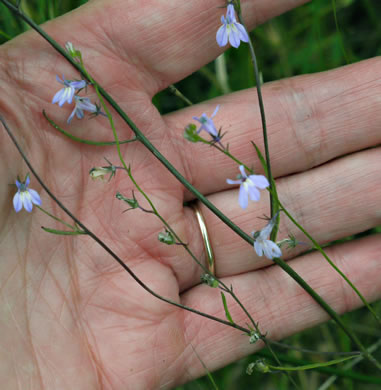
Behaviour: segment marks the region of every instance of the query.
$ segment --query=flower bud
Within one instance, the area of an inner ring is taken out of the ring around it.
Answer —
[[[217,288],[219,284],[219,283],[212,275],[208,274],[202,274],[201,277],[201,281],[209,286],[213,288]]]
[[[94,180],[100,179],[103,180],[105,176],[111,173],[110,180],[113,175],[115,170],[116,169],[111,166],[107,167],[94,167],[89,171],[90,177]]]
[[[192,142],[196,143],[200,141],[201,137],[199,136],[197,132],[197,128],[195,124],[188,124],[190,125],[186,126],[184,133],[184,138],[191,142]]]
[[[164,232],[160,232],[158,235],[158,240],[163,243],[168,245],[172,245],[176,243],[176,241],[171,232],[167,230]]]

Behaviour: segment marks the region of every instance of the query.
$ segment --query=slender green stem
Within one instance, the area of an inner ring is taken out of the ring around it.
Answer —
[[[272,189],[273,179],[271,170],[270,155],[268,141],[267,127],[264,106],[261,88],[261,81],[259,75],[258,65],[253,44],[243,19],[239,7],[238,17],[240,22],[244,27],[247,32],[249,39],[248,43],[253,64],[256,82],[258,100],[260,111],[262,126],[264,143],[266,160],[267,168],[268,179],[270,183],[270,189]],[[273,200],[273,193],[274,192],[270,191],[270,210],[271,218],[275,215],[277,211],[277,207]]]
[[[351,63],[350,62],[345,48],[343,39],[341,31],[339,27],[338,19],[337,15],[336,0],[332,0],[332,7],[334,16],[335,26],[339,37],[340,45],[343,55],[347,64]]]

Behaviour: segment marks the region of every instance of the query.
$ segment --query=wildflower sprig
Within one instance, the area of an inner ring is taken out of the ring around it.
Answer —
[[[381,365],[370,355],[357,337],[352,331],[347,328],[337,313],[300,277],[288,264],[278,257],[273,257],[272,260],[286,272],[304,288],[335,321],[344,331],[367,357],[367,359],[378,367],[381,367]],[[319,250],[330,264],[344,279],[360,298],[363,303],[373,315],[380,324],[381,321],[377,314],[361,293],[346,276],[333,262],[328,256],[320,245],[305,230],[291,215],[284,207],[280,201],[276,192],[275,182],[271,176],[270,184],[273,183],[273,185],[266,188],[272,196],[272,200],[276,200],[276,206],[271,210],[283,211],[287,216],[313,243],[315,248]],[[252,174],[252,170],[242,163],[237,157],[233,156],[230,152],[223,150],[216,145],[215,148],[246,169]],[[266,173],[268,173],[268,160],[266,161],[259,149],[255,144],[253,144]],[[271,237],[271,240],[274,240],[274,245],[276,240]],[[278,223],[277,221],[274,228],[275,229]],[[276,218],[280,218],[278,213]],[[272,201],[270,204],[275,205]]]
[[[248,334],[250,333],[250,330],[239,325],[230,323],[230,322],[192,308],[172,300],[160,295],[153,290],[141,280],[138,277],[127,264],[122,261],[102,240],[89,229],[75,216],[62,204],[46,185],[34,169],[29,160],[2,116],[0,114],[0,121],[3,125],[7,133],[31,172],[46,192],[53,200],[74,222],[78,227],[102,247],[115,261],[119,263],[122,268],[146,291],[158,299],[172,305],[209,319],[218,322],[236,329]]]
[[[117,198],[125,201],[131,205],[137,206],[131,208],[138,208],[143,211],[154,214],[163,224],[167,232],[169,232],[177,244],[178,243],[183,246],[186,251],[197,264],[203,269],[204,273],[201,277],[202,282],[213,288],[219,288],[230,295],[243,311],[254,327],[257,333],[260,335],[266,346],[273,355],[274,359],[280,364],[278,359],[272,349],[265,336],[261,332],[258,323],[256,323],[251,315],[239,299],[233,290],[232,286],[229,287],[216,276],[211,274],[205,266],[195,255],[187,243],[183,242],[182,240],[174,230],[160,214],[149,197],[138,184],[132,174],[131,167],[128,167],[127,172],[136,189],[140,192],[150,205],[151,209],[146,209],[140,206],[134,194],[132,200],[125,197],[119,193],[117,194]],[[225,313],[229,312],[224,294],[222,296],[223,304],[225,309]],[[235,324],[231,319],[227,316],[229,322],[233,325]],[[248,333],[252,332],[252,328],[248,328],[250,329]]]
[[[118,114],[127,122],[135,133],[138,139],[173,173],[173,175],[203,203],[225,223],[230,227],[246,241],[253,245],[253,240],[226,217],[198,191],[192,186],[185,179],[164,157],[149,141],[139,129],[134,124],[130,119],[107,93],[97,85],[99,91],[115,109]],[[305,289],[328,313],[346,332],[356,344],[364,350],[363,346],[357,338],[343,323],[340,318],[321,297],[312,290],[306,282],[287,265],[279,262],[279,265]],[[0,0],[4,4],[37,31],[52,44],[54,48],[67,58],[74,66],[82,72],[84,72],[73,59],[53,40],[40,28],[17,8],[7,0]],[[269,182],[272,183],[270,168],[269,170]],[[364,353],[371,361],[371,356],[364,351]],[[268,158],[266,163],[270,164]],[[119,147],[118,141],[116,146]]]

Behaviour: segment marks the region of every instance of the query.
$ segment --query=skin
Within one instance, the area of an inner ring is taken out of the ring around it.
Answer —
[[[90,237],[56,237],[42,231],[41,226],[63,228],[38,211],[15,213],[12,207],[13,186],[0,186],[0,335],[0,382],[5,389],[168,389],[206,373],[193,349],[212,371],[261,348],[261,344],[249,345],[248,338],[238,331],[161,302],[142,289]],[[238,204],[238,189],[226,184],[226,178],[236,178],[238,166],[208,146],[190,144],[183,139],[183,127],[203,112],[211,114],[218,103],[222,107],[214,119],[217,127],[224,126],[232,153],[261,173],[250,139],[262,146],[261,129],[255,89],[228,95],[161,117],[150,101],[154,93],[190,74],[222,52],[214,40],[222,11],[217,0],[180,2],[173,8],[173,1],[94,0],[79,9],[44,25],[45,30],[62,44],[69,40],[82,51],[88,70],[120,104],[143,132],[183,175],[245,231],[260,230],[265,222],[257,217],[269,213],[267,192],[262,192],[261,201],[241,210]],[[381,224],[381,158],[379,145],[381,141],[379,59],[373,59],[320,74],[301,76],[265,85],[263,91],[268,122],[273,171],[281,200],[297,220],[322,244]],[[155,239],[163,226],[158,220],[137,210],[121,214],[128,206],[114,197],[117,190],[129,197],[133,187],[127,176],[120,171],[110,183],[92,181],[87,173],[94,166],[104,165],[103,156],[118,164],[116,149],[81,145],[59,136],[42,117],[42,108],[63,127],[73,107],[52,105],[50,101],[60,86],[55,80],[56,73],[72,79],[79,77],[72,67],[33,31],[0,46],[0,110],[46,184],[61,201],[120,256],[143,281],[161,295],[224,319],[219,291],[199,284],[200,270],[179,246],[167,247]],[[231,285],[268,338],[277,340],[329,319],[326,314],[290,277],[268,260],[257,257],[252,247],[228,230],[215,216],[202,207],[215,255],[217,272],[226,284]],[[192,198],[141,144],[122,146],[122,152],[136,179],[166,219],[201,260],[205,261],[201,236],[193,211],[182,204]],[[381,244],[379,234],[326,249],[328,254],[370,301],[380,298]],[[317,253],[294,257],[309,247],[305,245],[293,251],[284,251],[286,260],[340,314],[360,306],[359,299]],[[243,13],[250,28],[305,2],[292,0],[275,1],[243,1]],[[26,175],[27,169],[3,129],[0,133],[2,183],[13,183],[17,175]],[[73,120],[70,131],[81,137],[97,140],[113,140],[107,121],[100,116],[93,120]],[[31,187],[41,193],[44,208],[67,220],[63,213],[47,196],[32,177]],[[308,241],[282,216],[280,239],[291,233],[304,242]],[[247,321],[240,309],[228,299],[233,319],[244,326]],[[131,132],[121,120],[114,117],[121,140],[131,137]]]

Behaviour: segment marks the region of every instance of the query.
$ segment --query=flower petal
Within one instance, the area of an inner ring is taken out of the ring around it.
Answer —
[[[239,33],[240,40],[247,43],[249,41],[249,37],[246,30],[243,25],[239,23],[235,23],[235,25]]]
[[[269,182],[267,178],[265,176],[261,175],[250,175],[249,178],[252,183],[257,187],[261,189],[264,189],[268,187],[269,186]]]
[[[264,253],[267,258],[271,260],[276,257],[280,257],[283,255],[282,254],[281,250],[277,244],[270,240],[265,240],[263,246]]]
[[[255,186],[249,185],[247,187],[248,196],[249,195],[251,200],[256,202],[260,200],[260,193],[258,189]]]
[[[231,185],[238,184],[242,184],[242,180],[236,180],[226,179],[226,182],[229,184],[233,184]]]
[[[263,240],[267,240],[269,237],[275,225],[277,215],[275,215],[269,222],[260,232],[260,238]]]
[[[229,42],[234,48],[238,48],[240,45],[240,34],[238,30],[236,29],[235,25],[231,25],[231,27],[229,37]]]
[[[241,173],[242,178],[246,179],[247,177],[247,173],[246,175],[245,169],[243,165],[241,165],[240,164],[239,169]]]
[[[263,254],[263,248],[261,244],[262,243],[257,240],[254,243],[254,247],[255,251],[260,258]]]
[[[218,30],[216,36],[216,40],[219,46],[221,47],[226,46],[226,45],[228,41],[227,27],[226,24],[223,24]]]
[[[20,191],[19,191],[14,195],[13,199],[13,203],[15,211],[18,212],[21,210],[22,206],[22,202],[20,194]]]
[[[32,203],[36,204],[36,205],[40,206],[42,202],[40,197],[36,190],[30,189],[28,189],[29,195],[30,193]]]
[[[67,120],[67,123],[70,124],[77,110],[77,107],[75,107],[71,113]]]
[[[24,191],[21,193],[22,201],[22,202],[26,211],[31,212],[33,208],[32,199],[32,197],[28,191]]]
[[[230,4],[229,4],[227,8],[227,15],[226,17],[228,21],[228,23],[232,23],[236,22],[235,12],[234,7],[234,5]]]
[[[248,204],[248,194],[245,187],[244,187],[242,183],[239,190],[239,203],[242,209],[243,209],[247,208]]]
[[[217,113],[219,111],[220,105],[217,105],[212,115],[211,116],[212,119]]]
[[[78,119],[83,119],[84,115],[84,111],[80,108],[78,107],[76,111],[76,115]]]
[[[59,90],[54,96],[52,100],[53,105],[54,104],[61,100],[62,95],[64,92],[65,88],[64,88],[60,90]]]
[[[25,181],[25,186],[28,187],[30,183],[30,178],[29,174],[28,174]]]

